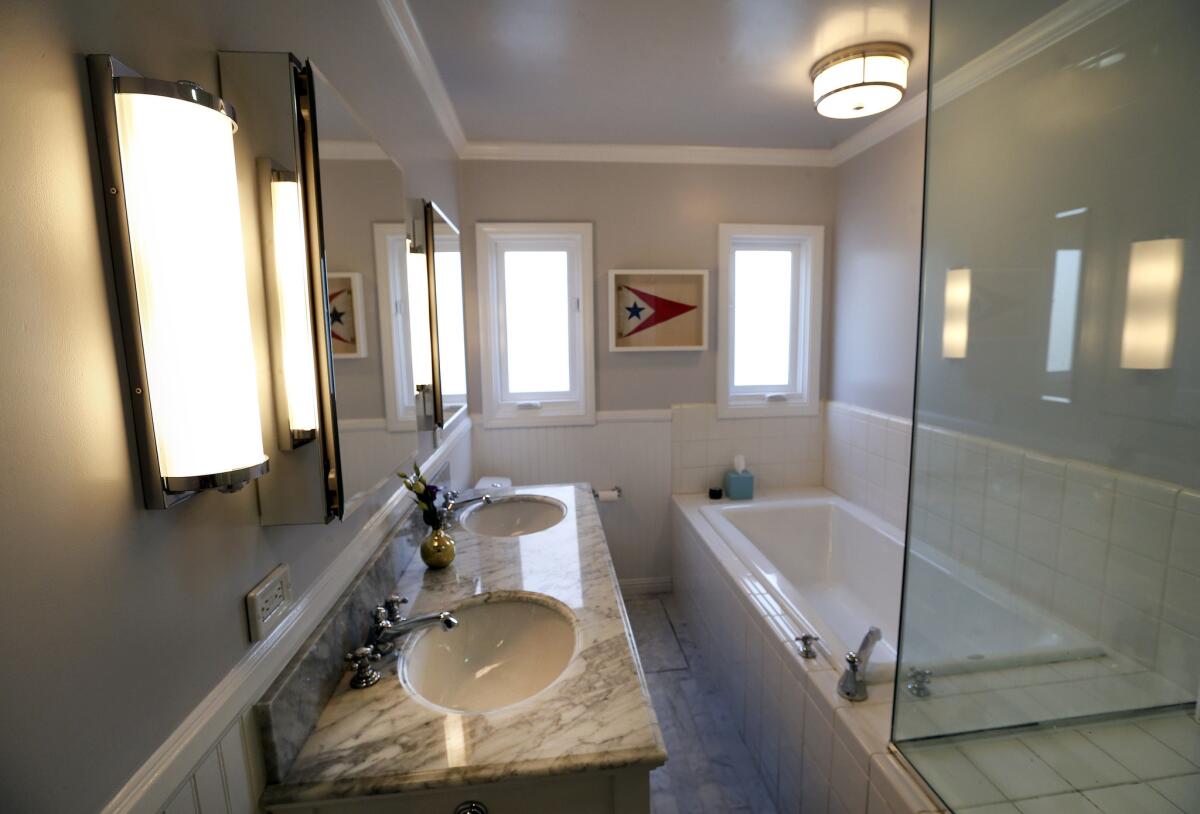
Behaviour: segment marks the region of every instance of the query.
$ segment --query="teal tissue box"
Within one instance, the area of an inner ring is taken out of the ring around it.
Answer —
[[[753,498],[754,484],[754,476],[748,469],[740,473],[734,470],[728,470],[725,475],[724,484],[725,495],[731,500],[748,500]]]

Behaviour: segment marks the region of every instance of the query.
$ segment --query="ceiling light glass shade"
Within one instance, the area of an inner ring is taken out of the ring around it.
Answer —
[[[272,180],[270,184],[275,272],[278,301],[284,387],[286,394],[288,425],[293,438],[314,438],[318,425],[317,378],[315,365],[312,311],[310,304],[310,289],[300,185],[296,180]]]
[[[821,116],[838,119],[850,119],[873,115],[889,109],[900,102],[907,86],[907,76],[911,55],[906,47],[893,44],[869,44],[839,51],[818,62],[812,71],[814,105]]]
[[[136,303],[159,469],[169,492],[213,485],[233,489],[266,470],[263,448],[233,146],[234,121],[222,111],[193,100],[146,92],[124,92],[118,84],[114,98],[125,209],[136,292]]]
[[[942,349],[943,357],[949,359],[966,358],[969,334],[969,311],[971,295],[971,269],[967,268],[948,269],[945,286]]]
[[[1171,367],[1175,342],[1179,291],[1183,272],[1184,242],[1181,238],[1133,242],[1130,257],[1121,350],[1121,367],[1129,369],[1166,369]]]

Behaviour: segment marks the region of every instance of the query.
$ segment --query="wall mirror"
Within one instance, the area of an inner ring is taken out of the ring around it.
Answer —
[[[458,417],[466,414],[467,396],[465,338],[460,241],[459,228],[435,201],[415,199],[410,202],[411,219],[408,239],[414,278],[424,277],[424,285],[428,295],[428,314],[423,317],[429,328],[431,353],[429,367],[420,369],[413,380],[415,408],[419,423],[432,428],[445,428]]]
[[[338,420],[347,503],[350,508],[400,470],[427,459],[441,440],[440,429],[467,408],[461,274],[457,227],[430,201],[413,206],[402,170],[379,145],[337,90],[317,71],[315,96],[321,112],[320,155],[321,198],[328,282],[327,303],[334,373],[339,400]]]
[[[238,110],[239,136],[234,142],[247,269],[260,268],[268,350],[266,371],[260,359],[258,379],[264,448],[271,462],[270,471],[256,482],[262,525],[323,523],[343,516],[344,501],[331,340],[323,306],[326,284],[322,241],[320,179],[317,157],[317,121],[314,97],[315,70],[288,53],[221,52],[219,58],[221,93]]]

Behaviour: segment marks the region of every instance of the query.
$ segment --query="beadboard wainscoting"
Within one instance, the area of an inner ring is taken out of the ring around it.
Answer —
[[[623,494],[616,502],[598,504],[619,582],[625,596],[670,590],[670,546],[669,513],[671,489],[671,411],[662,410],[599,411],[595,425],[527,428],[485,428],[482,421],[474,421],[473,454],[476,476],[493,475],[511,477],[515,485],[588,482],[598,491],[620,486]]]
[[[382,549],[393,542],[410,519],[413,505],[396,476],[359,497],[338,528],[345,545],[339,555],[307,591],[298,596],[289,614],[267,638],[252,645],[243,658],[192,711],[106,805],[101,814],[254,814],[266,779],[262,742],[252,706],[319,630],[324,619],[344,601],[344,594]],[[463,421],[450,428],[438,449],[427,459],[426,467],[458,489],[469,483],[471,464],[470,421]]]

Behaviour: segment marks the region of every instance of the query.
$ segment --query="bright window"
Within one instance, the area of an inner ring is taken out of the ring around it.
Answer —
[[[467,392],[464,316],[460,244],[459,235],[438,223],[435,227],[435,268],[440,369],[443,400],[446,404],[465,404]]]
[[[721,418],[815,414],[819,407],[819,377],[823,226],[772,226],[723,224],[719,227],[722,304],[720,315],[718,410]]]
[[[488,426],[519,426],[594,423],[592,336],[592,228],[590,224],[530,224],[478,224],[476,234],[483,340],[484,413]]]

